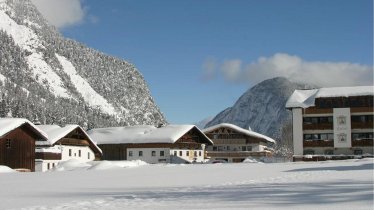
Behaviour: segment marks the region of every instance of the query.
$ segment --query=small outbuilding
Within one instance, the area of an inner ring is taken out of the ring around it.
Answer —
[[[18,118],[0,118],[0,165],[4,165],[14,169],[18,169],[24,171],[35,171],[35,142],[46,142],[48,138],[46,133],[39,129],[32,123],[26,119]]]

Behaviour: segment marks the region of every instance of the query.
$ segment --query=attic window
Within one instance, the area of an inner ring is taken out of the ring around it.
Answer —
[[[9,149],[11,148],[11,139],[6,139],[6,148]]]

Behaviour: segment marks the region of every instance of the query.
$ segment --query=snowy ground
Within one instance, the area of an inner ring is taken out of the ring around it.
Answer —
[[[373,159],[304,163],[303,162],[266,164],[258,163],[224,164],[186,165],[145,165],[123,168],[128,164],[118,163],[114,166],[111,162],[97,163],[93,166],[87,165],[75,171],[60,171],[41,173],[0,173],[0,209],[145,209],[330,209],[373,209]]]

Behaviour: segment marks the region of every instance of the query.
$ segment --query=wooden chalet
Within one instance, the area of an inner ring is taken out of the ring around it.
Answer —
[[[212,161],[216,160],[220,160],[230,162],[242,162],[245,158],[250,157],[256,158],[272,156],[273,151],[271,147],[276,142],[272,139],[264,135],[257,133],[253,131],[244,129],[232,124],[226,123],[222,123],[202,130],[215,144],[207,147],[207,153]]]
[[[44,142],[48,140],[47,134],[46,134],[34,125],[29,121],[25,119],[17,118],[0,118],[0,165],[4,165],[14,169],[24,170],[35,171],[35,141]]]
[[[96,160],[100,160],[102,156],[102,152],[100,148],[96,145],[85,131],[78,125],[66,125],[65,127],[61,127],[57,125],[37,125],[37,127],[44,131],[48,136],[48,142],[37,142],[36,157],[36,167],[38,171],[45,171],[50,169],[56,166],[59,162],[68,160],[73,159],[77,159],[84,162]]]
[[[105,128],[99,128],[88,131],[88,134],[96,141],[103,152],[103,160],[142,160],[148,163],[181,163],[204,162],[205,158],[205,146],[213,144],[211,140],[207,137],[194,125],[169,125],[158,127],[143,125],[145,126],[136,126]]]

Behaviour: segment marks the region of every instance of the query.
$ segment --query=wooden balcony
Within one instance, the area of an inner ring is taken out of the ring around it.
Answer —
[[[245,158],[251,156],[255,157],[262,156],[271,156],[272,153],[269,151],[263,151],[259,152],[247,151],[236,152],[228,151],[208,151],[207,154],[210,157],[230,157],[241,158]]]
[[[37,152],[35,153],[36,157],[35,159],[51,160],[61,160],[61,153],[57,153],[45,152]]]
[[[219,144],[223,145],[238,144],[246,144],[246,139],[212,139],[212,140],[214,143],[214,145],[218,145]]]
[[[307,107],[304,111],[304,114],[328,114],[333,113],[333,109],[331,108],[322,108],[310,107],[308,109]]]
[[[354,129],[372,129],[374,124],[372,123],[374,122],[351,122],[351,128]]]
[[[313,140],[307,141],[309,140],[304,140],[303,143],[303,147],[334,147],[334,141],[332,140]]]
[[[303,124],[303,130],[333,130],[333,123],[324,123],[322,124]]]
[[[374,107],[351,107],[350,109],[351,113],[357,113],[370,112],[374,112]]]
[[[361,139],[359,140],[352,140],[352,147],[373,147],[373,139]]]
[[[55,144],[57,144],[61,143],[62,145],[66,145],[83,146],[88,146],[90,145],[88,141],[86,140],[80,139],[68,138],[64,138],[62,139]]]

